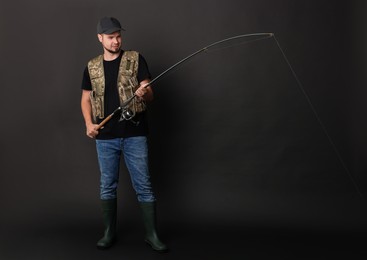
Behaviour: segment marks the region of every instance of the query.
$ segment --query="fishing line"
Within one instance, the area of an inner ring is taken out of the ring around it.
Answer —
[[[328,140],[337,156],[337,157],[345,171],[350,180],[359,196],[364,200],[364,197],[352,174],[351,173],[342,157],[334,142],[328,132],[325,126],[315,108],[310,98],[306,92],[302,84],[290,63],[288,59],[275,36],[274,34],[273,36],[274,40],[290,70],[297,83],[298,86],[305,97],[311,109],[317,120]]]

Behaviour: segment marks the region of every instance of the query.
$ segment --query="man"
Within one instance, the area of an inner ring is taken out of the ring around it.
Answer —
[[[145,102],[153,101],[153,92],[150,86],[146,87],[151,77],[144,57],[135,51],[125,51],[121,49],[122,40],[121,31],[124,30],[117,19],[112,17],[104,17],[97,23],[97,36],[103,48],[103,54],[89,61],[83,75],[81,105],[82,112],[85,122],[87,136],[96,140],[96,144],[100,173],[100,196],[104,227],[104,235],[97,243],[98,248],[105,249],[111,246],[116,239],[117,184],[118,186],[120,158],[122,154],[141,208],[146,232],[145,241],[155,250],[162,252],[167,251],[167,246],[161,242],[157,235],[155,223],[155,197],[152,190],[148,168],[147,127]],[[98,129],[98,124],[130,97],[135,93],[136,97],[129,105],[129,114],[132,118],[124,118],[115,114],[102,128]]]

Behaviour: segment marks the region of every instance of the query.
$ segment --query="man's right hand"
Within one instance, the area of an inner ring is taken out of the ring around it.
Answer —
[[[87,136],[94,139],[98,134],[98,131],[96,130],[98,126],[97,124],[90,124],[86,125],[86,132]]]

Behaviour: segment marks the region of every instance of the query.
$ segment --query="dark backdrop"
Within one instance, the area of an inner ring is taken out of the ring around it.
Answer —
[[[273,32],[289,61],[289,66],[273,38],[198,56],[153,85],[156,98],[149,106],[151,172],[158,201],[159,222],[163,237],[171,246],[172,252],[164,257],[175,259],[212,259],[216,256],[229,257],[236,255],[250,256],[254,259],[276,257],[295,259],[305,257],[313,258],[314,254],[355,256],[363,254],[366,202],[366,107],[366,21],[364,17],[366,4],[361,1],[321,1],[261,0],[109,1],[74,0],[54,1],[0,1],[1,103],[0,156],[1,248],[2,259],[95,259],[106,256],[93,248],[101,232],[98,192],[99,180],[94,142],[85,136],[84,122],[80,110],[81,80],[86,61],[102,52],[95,33],[97,20],[105,15],[118,17],[126,31],[123,35],[123,48],[140,51],[146,57],[153,77],[189,54],[210,43],[234,35],[261,32]],[[122,242],[107,253],[112,259],[128,254],[131,259],[142,259],[151,253],[139,244],[143,233],[136,200],[123,164],[119,192],[119,226]],[[339,237],[329,244],[330,234]]]

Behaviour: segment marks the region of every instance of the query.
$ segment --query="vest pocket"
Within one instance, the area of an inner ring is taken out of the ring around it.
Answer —
[[[95,123],[96,123],[97,118],[102,119],[103,119],[104,115],[103,106],[103,97],[96,95],[96,93],[93,89],[90,94],[90,97],[92,109],[93,118]]]

